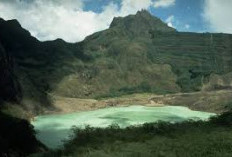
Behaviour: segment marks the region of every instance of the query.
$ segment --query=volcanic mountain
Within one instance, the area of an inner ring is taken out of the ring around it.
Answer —
[[[6,21],[0,18],[0,46],[1,58],[0,69],[2,74],[0,79],[1,93],[0,97],[1,101],[13,101],[22,104],[28,109],[36,111],[42,106],[46,106],[51,104],[50,94],[61,96],[76,98],[96,98],[111,97],[135,93],[151,93],[162,94],[208,90],[226,89],[231,88],[232,76],[232,35],[228,34],[200,33],[178,32],[173,28],[169,27],[163,22],[146,11],[142,10],[135,15],[130,15],[126,17],[118,17],[114,18],[109,28],[103,31],[95,33],[87,37],[84,41],[77,43],[68,43],[60,39],[52,41],[41,42],[36,39],[15,20]]]

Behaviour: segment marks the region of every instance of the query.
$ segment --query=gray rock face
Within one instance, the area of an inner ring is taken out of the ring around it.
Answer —
[[[181,92],[191,92],[201,90],[203,85],[209,83],[209,77],[213,74],[223,75],[232,72],[232,35],[228,34],[194,33],[188,33],[178,32],[174,29],[168,26],[159,19],[151,15],[146,11],[142,10],[135,15],[130,15],[124,18],[120,17],[114,18],[109,29],[95,33],[79,43],[70,44],[60,39],[53,41],[41,42],[31,36],[29,32],[21,27],[19,23],[14,20],[8,21],[0,20],[0,33],[1,53],[4,59],[1,62],[1,71],[7,77],[2,77],[1,82],[1,86],[7,90],[2,92],[1,96],[4,100],[13,99],[17,92],[31,104],[35,104],[35,102],[42,102],[39,104],[47,104],[49,101],[47,93],[54,93],[62,96],[84,98],[92,98],[110,96],[115,96],[143,92],[161,94]],[[17,82],[19,82],[21,88],[18,88]],[[8,83],[10,88],[5,88]],[[10,55],[12,59],[5,57]],[[15,64],[14,68],[11,59]],[[12,96],[6,93],[13,93]],[[23,89],[21,94],[19,89]]]
[[[119,29],[124,30],[133,34],[134,35],[147,35],[150,33],[155,31],[160,32],[173,32],[177,31],[175,29],[168,26],[158,18],[153,16],[148,12],[146,11],[147,10],[137,11],[136,15],[130,15],[124,18],[120,17],[118,17],[114,18],[110,26],[110,28],[115,28]]]

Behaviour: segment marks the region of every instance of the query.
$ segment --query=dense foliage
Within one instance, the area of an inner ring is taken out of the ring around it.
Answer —
[[[199,91],[203,89],[211,90],[226,89],[231,89],[232,55],[232,35],[225,34],[199,33],[184,33],[178,32],[174,29],[169,27],[159,19],[150,15],[147,11],[140,11],[135,15],[131,15],[124,18],[115,18],[112,23],[109,29],[94,34],[88,37],[83,42],[70,44],[60,39],[53,41],[41,42],[31,36],[29,32],[23,29],[16,20],[6,21],[0,19],[0,43],[5,51],[14,61],[14,80],[20,84],[21,93],[23,102],[37,104],[45,106],[51,102],[49,93],[62,96],[78,98],[94,98],[111,97],[134,93],[152,93],[161,94]]]
[[[32,153],[38,152],[42,150],[45,150],[45,148],[40,142],[39,143],[35,137],[35,131],[34,131],[32,126],[28,121],[16,118],[11,117],[1,112],[0,113],[0,156],[3,157],[23,157],[28,155]]]
[[[116,124],[104,129],[87,127],[84,129],[74,128],[75,136],[73,140],[69,141],[65,144],[65,148],[57,151],[53,151],[38,156],[48,157],[57,156],[83,156],[96,157],[100,156],[104,157],[123,156],[127,157],[132,156],[155,157],[165,156],[166,157],[175,157],[179,156],[186,157],[206,157],[231,156],[232,150],[232,135],[231,137],[232,129],[231,125],[232,117],[232,112],[228,112],[217,117],[213,117],[208,121],[189,121],[174,124],[162,122],[145,124],[141,126],[133,126],[121,129]]]
[[[142,11],[124,18],[115,18],[109,29],[93,34],[80,43],[67,43],[60,39],[53,41],[40,42],[24,29],[20,25],[16,20],[6,21],[0,18],[0,104],[4,101],[16,102],[21,105],[23,109],[32,111],[35,115],[39,113],[41,108],[51,104],[50,94],[67,97],[82,98],[93,98],[112,97],[135,93],[150,93],[163,94],[207,90],[231,89],[232,67],[232,35],[227,34],[197,33],[181,33],[169,27],[160,20],[152,16],[147,11]],[[57,152],[51,152],[48,156],[74,155],[93,156],[207,156],[230,156],[232,148],[231,129],[230,125],[231,118],[229,113],[207,122],[188,122],[181,124],[158,123],[145,125],[140,127],[130,127],[123,130],[115,126],[104,129],[86,127],[86,130],[74,129],[77,135],[73,140],[66,144],[65,149]],[[34,151],[34,133],[28,122],[0,114],[0,141],[1,146],[0,155],[15,152],[20,155],[26,155]]]

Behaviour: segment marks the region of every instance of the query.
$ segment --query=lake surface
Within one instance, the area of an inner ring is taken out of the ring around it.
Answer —
[[[162,121],[175,122],[179,122],[190,119],[197,120],[207,120],[211,116],[216,114],[210,113],[197,111],[193,111],[185,107],[175,106],[154,107],[136,106],[130,106],[128,107],[116,107],[94,110],[96,111],[79,112],[68,114],[54,115],[50,115],[40,116],[36,117],[32,124],[37,132],[37,139],[39,140],[47,146],[52,149],[58,148],[62,146],[64,140],[69,139],[72,134],[71,130],[72,126],[77,126],[83,128],[87,125],[94,127],[106,127],[112,124],[117,124],[121,127],[126,127],[132,125],[137,125],[150,122]]]

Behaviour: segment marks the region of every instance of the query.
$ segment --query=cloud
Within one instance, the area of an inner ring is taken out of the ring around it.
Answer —
[[[1,17],[7,20],[12,19],[17,19],[25,29],[29,30],[32,35],[36,37],[41,41],[50,40],[61,38],[69,42],[75,42],[83,40],[87,36],[95,32],[103,30],[108,28],[114,16],[124,16],[135,13],[139,10],[143,9],[147,9],[151,6],[161,7],[168,6],[166,3],[173,3],[174,0],[159,0],[155,1],[151,0],[121,0],[120,7],[112,1],[105,6],[98,6],[102,8],[102,12],[98,13],[91,11],[85,11],[83,8],[85,7],[84,0],[19,0],[0,0],[0,17]]]
[[[208,23],[212,31],[216,32],[231,33],[232,33],[232,19],[231,21],[232,15],[232,10],[231,8],[232,4],[232,0],[205,0],[204,13],[204,17],[205,19]]]
[[[175,4],[175,0],[158,0],[154,2],[153,5],[155,8],[163,7],[164,8],[172,6]]]
[[[168,17],[165,21],[169,27],[170,27],[174,28],[173,23],[175,18],[174,15],[172,15]]]
[[[94,21],[94,13],[90,12],[82,12],[83,3],[80,1],[68,0],[63,3],[62,4],[62,0],[52,1],[54,0],[37,0],[31,1],[21,0],[12,0],[5,2],[0,2],[0,17],[3,17],[5,19],[17,19],[21,24],[25,28],[31,32],[31,34],[41,40],[52,40],[58,38],[62,38],[67,41],[78,41],[82,39],[86,34],[85,32],[92,31],[92,25]],[[88,22],[84,22],[80,25],[80,21],[84,21],[88,19]],[[79,33],[80,30],[85,33]]]
[[[185,26],[185,29],[189,29],[190,27],[190,25],[189,24],[185,24],[184,28]]]
[[[122,0],[121,7],[120,12],[119,10],[120,14],[119,12],[120,15],[125,15],[123,16],[130,14],[136,13],[138,10],[145,9],[149,8],[152,4],[153,2],[150,0]]]

